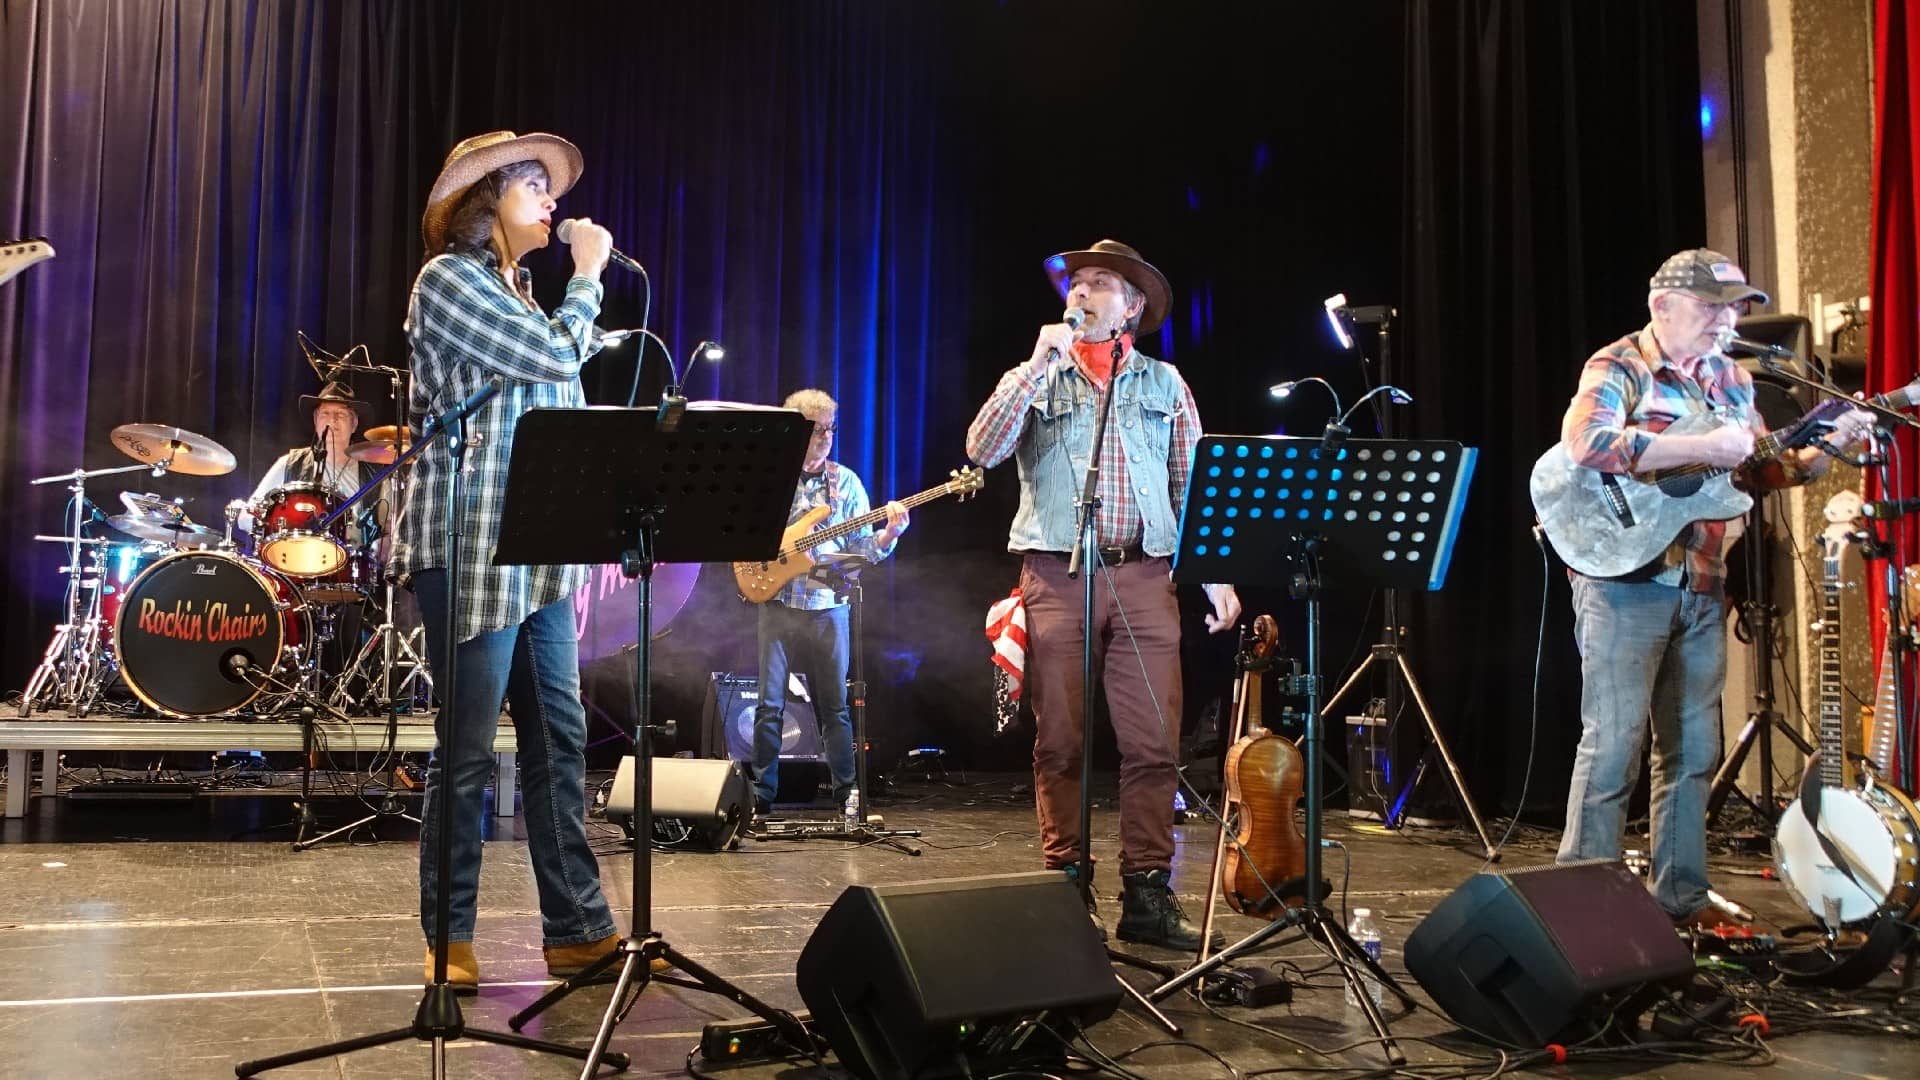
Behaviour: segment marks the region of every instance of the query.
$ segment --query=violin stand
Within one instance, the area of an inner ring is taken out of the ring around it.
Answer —
[[[1415,1000],[1346,931],[1313,884],[1322,880],[1323,806],[1321,688],[1321,592],[1326,585],[1440,588],[1450,558],[1477,452],[1453,442],[1422,440],[1354,440],[1332,447],[1323,439],[1207,435],[1198,444],[1173,572],[1176,583],[1229,582],[1239,585],[1286,585],[1290,595],[1306,605],[1306,639],[1300,680],[1304,700],[1305,825],[1307,901],[1148,992],[1151,1000],[1161,999],[1294,928],[1332,955],[1392,1065],[1406,1062],[1364,980],[1369,974],[1411,1010]]]

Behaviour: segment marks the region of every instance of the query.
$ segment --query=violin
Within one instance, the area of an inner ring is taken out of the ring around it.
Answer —
[[[1222,884],[1228,906],[1240,913],[1272,920],[1284,912],[1284,896],[1305,894],[1306,841],[1296,821],[1296,808],[1304,794],[1305,765],[1301,754],[1293,742],[1265,728],[1260,715],[1261,679],[1272,660],[1278,638],[1277,625],[1269,614],[1255,620],[1251,641],[1239,658],[1242,674],[1241,705],[1245,718],[1245,733],[1229,751],[1225,761],[1226,799],[1240,810],[1234,844],[1226,852]]]

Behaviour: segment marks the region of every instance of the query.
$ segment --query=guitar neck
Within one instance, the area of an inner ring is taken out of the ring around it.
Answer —
[[[836,540],[864,529],[884,522],[888,516],[884,507],[812,533],[797,541],[792,551],[805,551],[821,544]],[[941,497],[949,492],[951,485],[945,484],[920,492],[900,501],[904,507],[911,509]]]
[[[1829,787],[1845,786],[1846,778],[1840,644],[1840,551],[1830,551],[1825,558],[1825,580],[1819,640],[1820,689],[1819,700],[1819,765],[1822,784]]]
[[[1811,442],[1817,434],[1814,425],[1833,419],[1858,403],[1848,398],[1829,398],[1822,401],[1791,425],[1776,432],[1769,432],[1755,437],[1755,450],[1737,466],[1731,468],[1698,464],[1660,470],[1655,475],[1662,479],[1681,476],[1717,477],[1732,472],[1761,466],[1777,458],[1787,451],[1800,448]],[[1868,399],[1870,404],[1890,410],[1911,409],[1920,397],[1912,383]]]

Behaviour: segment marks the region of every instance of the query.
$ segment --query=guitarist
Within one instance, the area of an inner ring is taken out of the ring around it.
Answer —
[[[784,701],[790,670],[807,675],[832,777],[834,804],[842,806],[856,785],[856,759],[846,691],[850,654],[847,602],[821,582],[802,576],[757,608],[757,626],[761,695],[756,709],[751,774],[755,789],[755,817],[766,817],[778,788],[778,753],[782,745]],[[821,525],[825,528],[869,513],[869,496],[858,474],[829,458],[837,429],[837,402],[821,389],[804,389],[791,394],[782,405],[805,415],[815,425],[787,520],[790,526],[816,507],[831,506],[831,514]],[[887,526],[880,532],[855,533],[843,540],[824,543],[815,552],[857,553],[878,561],[887,558],[910,523],[907,509],[896,501],[886,504]]]
[[[1594,578],[1570,570],[1576,642],[1582,656],[1582,736],[1576,752],[1559,861],[1620,857],[1627,807],[1649,726],[1652,734],[1652,879],[1655,898],[1677,923],[1707,930],[1725,919],[1709,902],[1705,837],[1705,806],[1720,747],[1720,703],[1726,672],[1724,628],[1727,522],[1699,521],[1688,525],[1662,555],[1643,568],[1616,578]],[[1695,248],[1671,256],[1650,280],[1648,325],[1591,355],[1563,420],[1562,440],[1577,465],[1622,475],[1697,463],[1732,470],[1744,488],[1778,488],[1803,483],[1826,471],[1827,459],[1817,446],[1789,451],[1763,465],[1744,465],[1765,428],[1757,412],[1751,376],[1721,350],[1749,303],[1769,300],[1725,254]],[[1845,449],[1863,440],[1874,424],[1872,414],[1857,408],[1841,415],[1827,441]],[[1708,433],[1662,435],[1663,429],[1691,412],[1718,411],[1729,423]]]
[[[1067,576],[1077,526],[1076,505],[1101,395],[1116,394],[1100,455],[1099,509],[1095,525],[1102,567],[1095,591],[1095,654],[1121,758],[1119,787],[1122,899],[1119,938],[1189,951],[1200,944],[1200,928],[1185,916],[1170,886],[1178,737],[1181,717],[1180,620],[1169,570],[1190,463],[1202,430],[1192,393],[1174,366],[1139,353],[1134,340],[1159,328],[1170,307],[1170,287],[1164,276],[1128,245],[1104,239],[1088,249],[1054,255],[1042,265],[1070,311],[1066,320],[1041,327],[1030,357],[1006,372],[969,427],[968,456],[985,468],[1016,457],[1021,495],[1007,546],[1023,560],[1020,585],[1028,622],[1026,669],[1036,716],[1035,792],[1045,865],[1077,880],[1093,870],[1078,865],[1081,813],[1083,583]],[[1216,633],[1236,625],[1241,603],[1230,584],[1204,586],[1211,608],[1205,625]]]

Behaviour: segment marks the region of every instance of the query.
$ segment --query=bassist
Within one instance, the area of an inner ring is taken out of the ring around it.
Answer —
[[[751,773],[755,789],[755,815],[765,817],[778,790],[778,756],[782,744],[784,707],[789,671],[806,674],[831,771],[835,805],[844,805],[856,782],[856,759],[846,691],[850,654],[847,602],[821,582],[801,576],[756,609],[761,695],[756,708]],[[788,396],[782,407],[799,411],[815,425],[788,517],[790,526],[818,507],[831,508],[823,526],[829,527],[869,513],[869,496],[857,473],[830,459],[837,427],[837,403],[821,389],[805,389]],[[821,548],[864,555],[876,561],[887,558],[910,522],[906,507],[893,501],[886,506],[888,524],[878,533],[862,530]]]
[[[1720,747],[1719,708],[1726,667],[1724,627],[1726,521],[1689,522],[1662,555],[1635,572],[1609,579],[1570,572],[1576,641],[1582,657],[1582,736],[1576,753],[1559,861],[1620,857],[1627,806],[1649,727],[1652,737],[1652,876],[1655,898],[1677,922],[1709,927],[1719,916],[1708,900],[1704,807]],[[1620,475],[1696,465],[1739,470],[1735,477],[1747,488],[1778,488],[1803,483],[1824,471],[1827,461],[1818,447],[1789,450],[1760,465],[1752,462],[1756,435],[1764,435],[1750,375],[1721,351],[1749,302],[1769,300],[1726,255],[1694,248],[1669,257],[1650,281],[1648,325],[1598,351],[1587,361],[1562,426],[1563,443],[1576,465]],[[1861,441],[1873,426],[1872,414],[1856,408],[1839,416],[1826,440],[1846,450]],[[1701,411],[1715,413],[1725,425],[1693,434],[1661,434],[1670,424]]]

